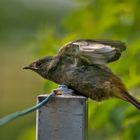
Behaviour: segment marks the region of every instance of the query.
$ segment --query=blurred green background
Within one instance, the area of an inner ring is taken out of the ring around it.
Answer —
[[[134,96],[140,99],[140,30],[140,0],[135,0],[131,1],[127,0],[68,0],[0,0],[0,118],[7,114],[29,107],[36,103],[36,96],[47,92],[49,93],[56,85],[41,78],[32,72],[22,70],[23,66],[31,62],[35,59],[48,55],[55,54],[63,44],[75,39],[84,38],[104,39],[121,40],[126,42],[128,46],[127,50],[123,54],[120,60],[109,65],[117,75],[119,75],[125,83],[127,87]],[[125,102],[114,99],[110,99],[101,103],[97,103],[93,101],[89,100],[89,119],[88,140],[140,140],[140,112],[131,105]],[[0,127],[0,140],[35,140],[35,112],[24,117],[18,119],[4,126]]]

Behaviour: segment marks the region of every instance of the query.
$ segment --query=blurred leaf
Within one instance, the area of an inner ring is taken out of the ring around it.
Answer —
[[[35,140],[36,139],[35,136],[35,131],[36,131],[35,127],[30,127],[32,128],[29,128],[25,130],[22,132],[17,140]]]

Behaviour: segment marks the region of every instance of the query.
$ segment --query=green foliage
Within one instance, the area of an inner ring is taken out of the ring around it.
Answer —
[[[140,25],[139,27],[140,18],[139,14],[140,12],[139,8],[140,4],[139,0],[128,1],[126,0],[118,1],[120,0],[111,0],[107,1],[103,0],[88,0],[86,1],[78,0],[79,6],[67,17],[62,21],[60,25],[55,28],[55,24],[50,27],[46,27],[41,30],[38,34],[36,41],[32,44],[35,48],[34,51],[38,56],[54,54],[58,51],[59,47],[68,42],[69,41],[80,38],[92,38],[105,39],[120,40],[127,42],[128,48],[120,60],[109,65],[113,70],[117,74],[121,77],[129,89],[135,88],[140,86],[140,62],[139,64],[140,56]],[[101,139],[110,140],[121,140],[125,139],[130,140],[140,140],[140,113],[132,106],[125,102],[113,99],[100,103],[94,103],[93,101],[89,101],[89,139],[94,139],[103,140]],[[52,88],[51,85],[46,84],[46,89]],[[135,96],[140,97],[138,94]]]
[[[20,134],[22,135],[19,135],[18,140],[35,140],[35,132],[36,130],[34,126],[33,128],[29,128],[25,130]]]

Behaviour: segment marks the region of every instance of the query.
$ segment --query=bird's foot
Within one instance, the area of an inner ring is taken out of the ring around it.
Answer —
[[[55,94],[56,95],[73,95],[74,92],[75,91],[69,88],[65,85],[59,85],[58,88],[53,90],[53,91]]]

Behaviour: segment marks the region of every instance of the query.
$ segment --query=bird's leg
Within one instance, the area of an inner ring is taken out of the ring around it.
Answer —
[[[74,92],[75,91],[69,88],[65,85],[59,85],[57,89],[53,90],[53,92],[57,95],[72,95]]]

